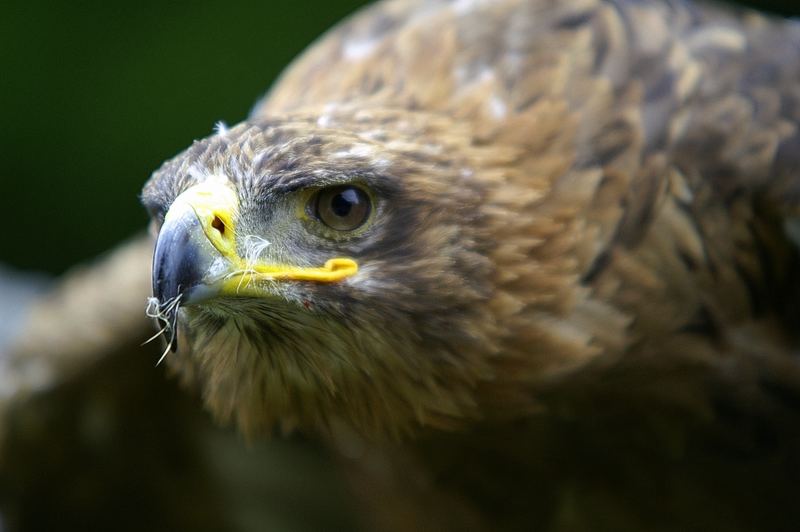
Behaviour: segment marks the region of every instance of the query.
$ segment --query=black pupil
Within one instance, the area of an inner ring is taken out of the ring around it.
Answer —
[[[343,217],[347,217],[350,213],[355,205],[359,204],[359,196],[357,191],[352,188],[347,188],[332,197],[331,202],[331,210],[336,216]]]
[[[329,227],[341,231],[350,231],[364,224],[369,216],[371,208],[369,197],[361,188],[353,186],[337,186],[320,190],[315,197],[314,202],[309,204],[313,209],[313,214],[316,218]]]

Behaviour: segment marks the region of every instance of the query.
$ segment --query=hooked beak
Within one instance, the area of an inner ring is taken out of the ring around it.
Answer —
[[[189,189],[176,198],[166,215],[157,239],[153,260],[153,294],[163,306],[179,298],[181,305],[196,303],[217,294],[224,276],[231,272],[233,264],[226,256],[236,255],[232,227],[237,204],[235,192],[229,187],[219,183],[203,183]]]
[[[157,300],[159,315],[174,332],[179,307],[203,302],[214,297],[231,296],[263,297],[267,295],[263,281],[301,281],[334,282],[356,275],[358,264],[350,258],[332,258],[321,267],[302,267],[272,264],[259,260],[247,261],[242,258],[237,249],[236,219],[238,215],[238,199],[236,193],[227,181],[210,179],[186,190],[176,198],[166,215],[155,245],[152,271],[153,295]],[[171,349],[176,350],[177,341],[173,341]]]

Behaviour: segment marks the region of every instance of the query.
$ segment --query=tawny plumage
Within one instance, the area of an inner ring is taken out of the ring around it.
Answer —
[[[800,518],[793,502],[798,477],[800,373],[797,360],[797,225],[800,157],[800,24],[715,6],[649,1],[387,1],[367,9],[325,36],[292,66],[243,123],[199,141],[155,172],[141,195],[158,233],[153,282],[167,337],[176,349],[165,360],[186,382],[198,385],[212,414],[255,438],[281,427],[319,436],[341,451],[374,528],[588,530],[789,529]]]

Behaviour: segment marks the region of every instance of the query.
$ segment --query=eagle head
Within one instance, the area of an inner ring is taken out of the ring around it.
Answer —
[[[335,422],[345,422],[365,433],[400,435],[424,427],[450,427],[479,414],[474,392],[481,380],[492,377],[487,365],[493,320],[485,307],[493,268],[488,252],[493,240],[486,230],[488,211],[476,165],[487,165],[455,123],[417,113],[346,108],[243,123],[199,141],[157,170],[143,189],[143,199],[157,233],[153,264],[153,290],[158,314],[172,333],[169,365],[187,380],[200,384],[206,403],[219,419],[235,421],[247,433],[262,432],[276,426],[327,429]]]

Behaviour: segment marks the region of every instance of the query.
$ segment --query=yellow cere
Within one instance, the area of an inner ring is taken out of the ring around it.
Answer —
[[[209,179],[209,180],[194,186],[182,193],[176,201],[183,201],[191,207],[200,222],[205,235],[213,246],[224,256],[236,264],[241,260],[236,253],[234,224],[233,219],[238,208],[238,201],[235,191],[220,179]],[[176,207],[172,205],[171,211]]]
[[[358,270],[357,262],[348,258],[332,258],[320,267],[303,267],[287,265],[266,264],[261,262],[247,263],[236,251],[236,234],[234,220],[238,206],[238,200],[235,192],[224,180],[209,180],[190,188],[178,198],[187,202],[201,223],[204,232],[209,241],[219,253],[231,262],[231,275],[225,279],[221,289],[223,293],[256,294],[258,289],[250,284],[254,281],[263,280],[286,280],[328,282],[336,282],[355,275]]]

